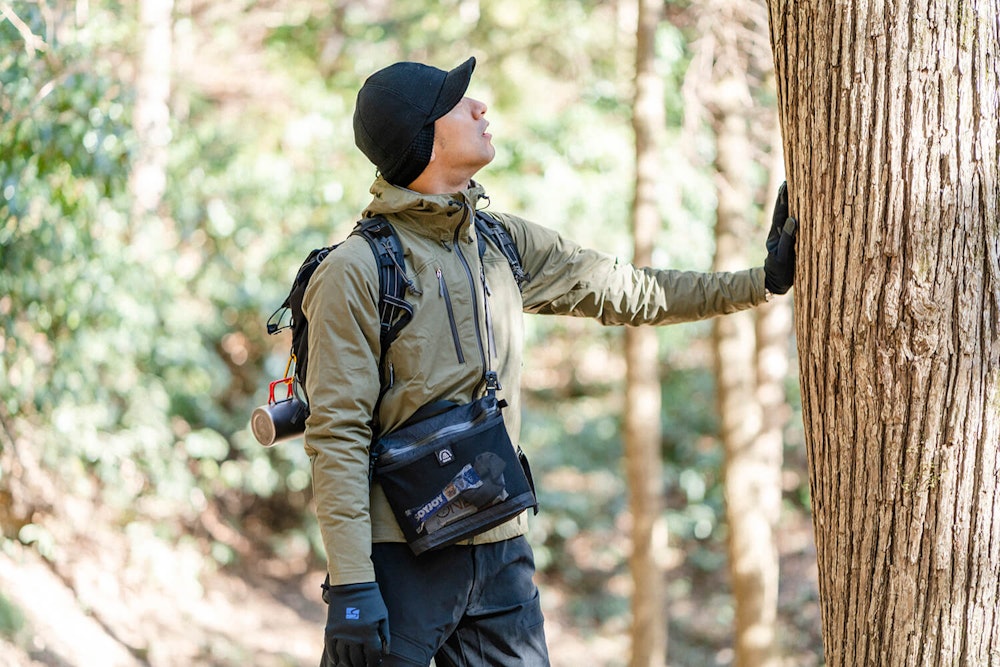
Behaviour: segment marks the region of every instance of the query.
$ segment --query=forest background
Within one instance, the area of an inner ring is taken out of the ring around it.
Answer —
[[[486,101],[498,158],[480,175],[495,209],[517,212],[584,244],[630,257],[629,209],[635,185],[632,109],[636,9],[629,1],[568,0],[323,2],[311,0],[52,1],[0,3],[0,662],[11,665],[304,665],[317,663],[325,611],[318,595],[325,560],[311,508],[309,465],[299,439],[265,450],[250,436],[247,417],[285,370],[289,339],[266,334],[264,322],[280,303],[305,252],[345,237],[366,202],[375,170],[354,147],[351,118],[355,93],[367,74],[400,58],[451,68],[472,54],[480,61],[469,94]],[[537,474],[542,509],[531,529],[554,665],[625,665],[629,654],[629,512],[621,428],[624,331],[573,318],[528,319],[523,443]],[[666,583],[670,665],[731,665],[734,603],[728,578],[722,461],[709,322],[659,329],[664,520],[669,544],[660,555]],[[740,6],[750,47],[738,56],[750,82],[743,108],[758,143],[744,169],[755,194],[750,218],[765,220],[770,214],[775,112],[765,9],[755,2],[668,2],[657,34],[656,67],[664,86],[665,131],[662,218],[654,264],[703,271],[712,267],[717,199],[715,134],[700,88],[712,75],[708,23]],[[778,545],[781,567],[778,624],[785,665],[822,664],[809,493],[793,362],[787,381]],[[149,82],[169,89],[158,132],[136,132]],[[764,222],[746,247],[747,266],[763,262]],[[167,8],[162,26],[141,22],[140,5]]]

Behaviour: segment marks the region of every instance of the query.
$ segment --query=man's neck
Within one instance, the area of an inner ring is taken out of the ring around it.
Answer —
[[[443,174],[427,168],[417,179],[406,187],[411,190],[424,194],[433,195],[449,194],[459,192],[468,188],[472,179],[472,175],[466,174]]]

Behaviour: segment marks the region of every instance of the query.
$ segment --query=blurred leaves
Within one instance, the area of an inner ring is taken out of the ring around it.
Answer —
[[[19,23],[0,17],[0,340],[0,417],[10,434],[28,434],[33,456],[64,479],[66,492],[85,494],[121,514],[121,522],[148,521],[161,533],[211,535],[213,557],[227,564],[247,553],[206,515],[211,510],[236,533],[277,553],[322,557],[310,504],[310,465],[298,441],[264,450],[248,434],[247,418],[285,367],[289,340],[265,335],[264,322],[285,296],[294,271],[308,250],[345,237],[367,200],[374,169],[354,147],[351,116],[357,88],[370,72],[398,58],[411,58],[450,68],[473,54],[479,59],[470,94],[487,101],[498,157],[481,175],[496,209],[518,212],[583,242],[628,257],[633,158],[630,122],[632,18],[621,4],[573,1],[486,3],[468,0],[338,3],[304,0],[280,3],[216,3],[200,0],[175,6],[173,75],[166,193],[154,216],[133,219],[128,177],[138,147],[132,124],[137,23],[133,2],[52,0],[9,4]],[[621,570],[625,556],[610,538],[584,558],[571,545],[584,534],[613,536],[627,503],[620,462],[621,330],[535,317],[527,325],[525,445],[544,484],[534,535],[541,568],[590,586],[596,597]],[[700,344],[706,330],[686,325],[661,332],[664,378],[664,459],[670,533],[694,544],[720,539],[721,493],[711,380]],[[711,252],[710,176],[688,161],[695,138],[683,134],[682,82],[690,56],[682,29],[664,23],[660,39],[660,69],[666,81],[672,191],[664,199],[663,258],[682,268],[707,268]],[[43,545],[45,535],[25,516],[23,541]]]
[[[23,613],[9,600],[4,595],[0,594],[0,636],[9,640],[18,641],[26,638],[26,622]]]

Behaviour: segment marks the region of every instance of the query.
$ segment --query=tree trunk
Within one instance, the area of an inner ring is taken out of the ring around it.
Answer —
[[[761,612],[760,636],[770,636],[772,644],[766,650],[756,648],[760,662],[738,662],[739,665],[780,665],[780,645],[777,620],[780,564],[777,538],[781,513],[784,430],[791,414],[784,383],[788,380],[790,339],[792,334],[792,299],[777,298],[756,308],[755,334],[756,346],[755,354],[756,368],[755,402],[760,410],[760,426],[751,446],[758,473],[766,482],[757,486],[755,523],[766,536],[759,538],[757,559],[760,565],[757,583],[764,606]],[[776,133],[772,146],[777,163],[773,165],[766,200],[770,202],[784,178],[780,147],[780,134]],[[749,624],[747,633],[748,653],[755,650],[752,638],[757,634]],[[770,210],[765,210],[766,218],[770,222]]]
[[[782,311],[787,312],[786,298],[751,311],[713,320],[713,339],[720,435],[725,452],[723,471],[728,537],[729,570],[735,610],[734,629],[735,664],[741,667],[770,667],[779,664],[777,621],[779,559],[775,536],[780,513],[782,446],[782,429],[787,412],[782,384],[787,370],[787,345],[791,325],[774,327]],[[773,63],[759,54],[766,51],[766,15],[762,6],[751,1],[711,0],[695,8],[700,32],[696,60],[704,64],[694,70],[697,96],[709,113],[716,144],[717,209],[715,271],[736,271],[761,260],[764,234],[751,218],[755,196],[748,175],[762,153],[756,145],[771,146],[771,155],[779,154],[780,139],[772,113],[760,114],[767,107],[755,103],[755,89],[766,88]],[[771,171],[779,184],[784,170],[779,162]],[[768,186],[764,201],[771,202],[778,186]]]
[[[170,139],[170,116],[169,105],[171,82],[172,29],[173,0],[141,0],[139,4],[139,35],[140,53],[138,58],[135,84],[136,94],[133,115],[133,124],[137,139],[137,149],[131,172],[129,187],[132,198],[133,225],[143,226],[145,216],[155,212],[159,206],[166,189],[167,150]]]
[[[771,0],[769,5],[792,213],[800,218],[795,319],[799,345],[804,427],[807,438],[826,659],[828,665],[999,665],[1000,661],[1000,463],[1000,191],[998,187],[1000,75],[1000,4],[999,0],[889,2],[885,0]]]
[[[725,450],[724,475],[728,537],[729,568],[735,607],[735,664],[741,667],[770,667],[778,664],[776,623],[777,611],[778,558],[774,535],[780,504],[781,439],[761,438],[762,411],[757,399],[755,321],[753,312],[746,311],[713,320],[713,340],[721,441]],[[749,99],[746,79],[736,73],[718,81],[712,105],[717,148],[716,162],[718,203],[714,271],[742,270],[750,263],[746,253],[755,226],[747,217],[752,208],[752,192],[746,177],[747,166],[753,162],[744,100]]]
[[[630,565],[633,582],[631,667],[659,667],[664,663],[666,652],[665,590],[662,569],[657,559],[666,546],[655,542],[663,533],[657,530],[662,507],[661,436],[661,392],[659,383],[657,334],[653,328],[642,327],[626,329],[625,348],[627,366],[624,435],[630,507],[633,520]],[[633,206],[634,262],[640,266],[651,264],[652,250],[660,223],[658,205],[658,176],[661,172],[659,161],[665,122],[662,84],[655,70],[655,35],[662,8],[657,0],[639,0],[636,57],[635,101],[633,122],[636,145],[636,192]]]

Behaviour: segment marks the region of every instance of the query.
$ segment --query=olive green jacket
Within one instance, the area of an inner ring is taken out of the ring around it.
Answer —
[[[405,295],[414,308],[413,318],[387,352],[390,385],[380,406],[379,422],[386,433],[398,427],[423,405],[442,399],[464,404],[483,394],[486,369],[497,371],[502,388],[497,396],[506,400],[505,421],[513,443],[519,441],[523,334],[522,312],[591,317],[606,325],[659,325],[703,319],[752,307],[765,299],[763,268],[734,273],[702,273],[636,268],[610,255],[581,247],[546,228],[511,215],[493,214],[512,235],[531,279],[520,292],[506,259],[491,242],[481,262],[472,221],[477,203],[485,197],[482,187],[473,182],[465,192],[428,196],[390,185],[379,177],[371,188],[374,197],[364,216],[384,215],[394,225],[404,249],[406,273],[415,287]],[[369,486],[370,420],[380,389],[379,286],[375,258],[365,239],[352,235],[318,267],[306,291],[302,307],[309,322],[309,370],[306,386],[311,412],[306,425],[305,446],[311,460],[316,509],[333,585],[375,581],[370,555],[372,542],[404,541],[378,483]],[[475,538],[476,543],[506,539],[525,533],[528,520],[524,514]]]

